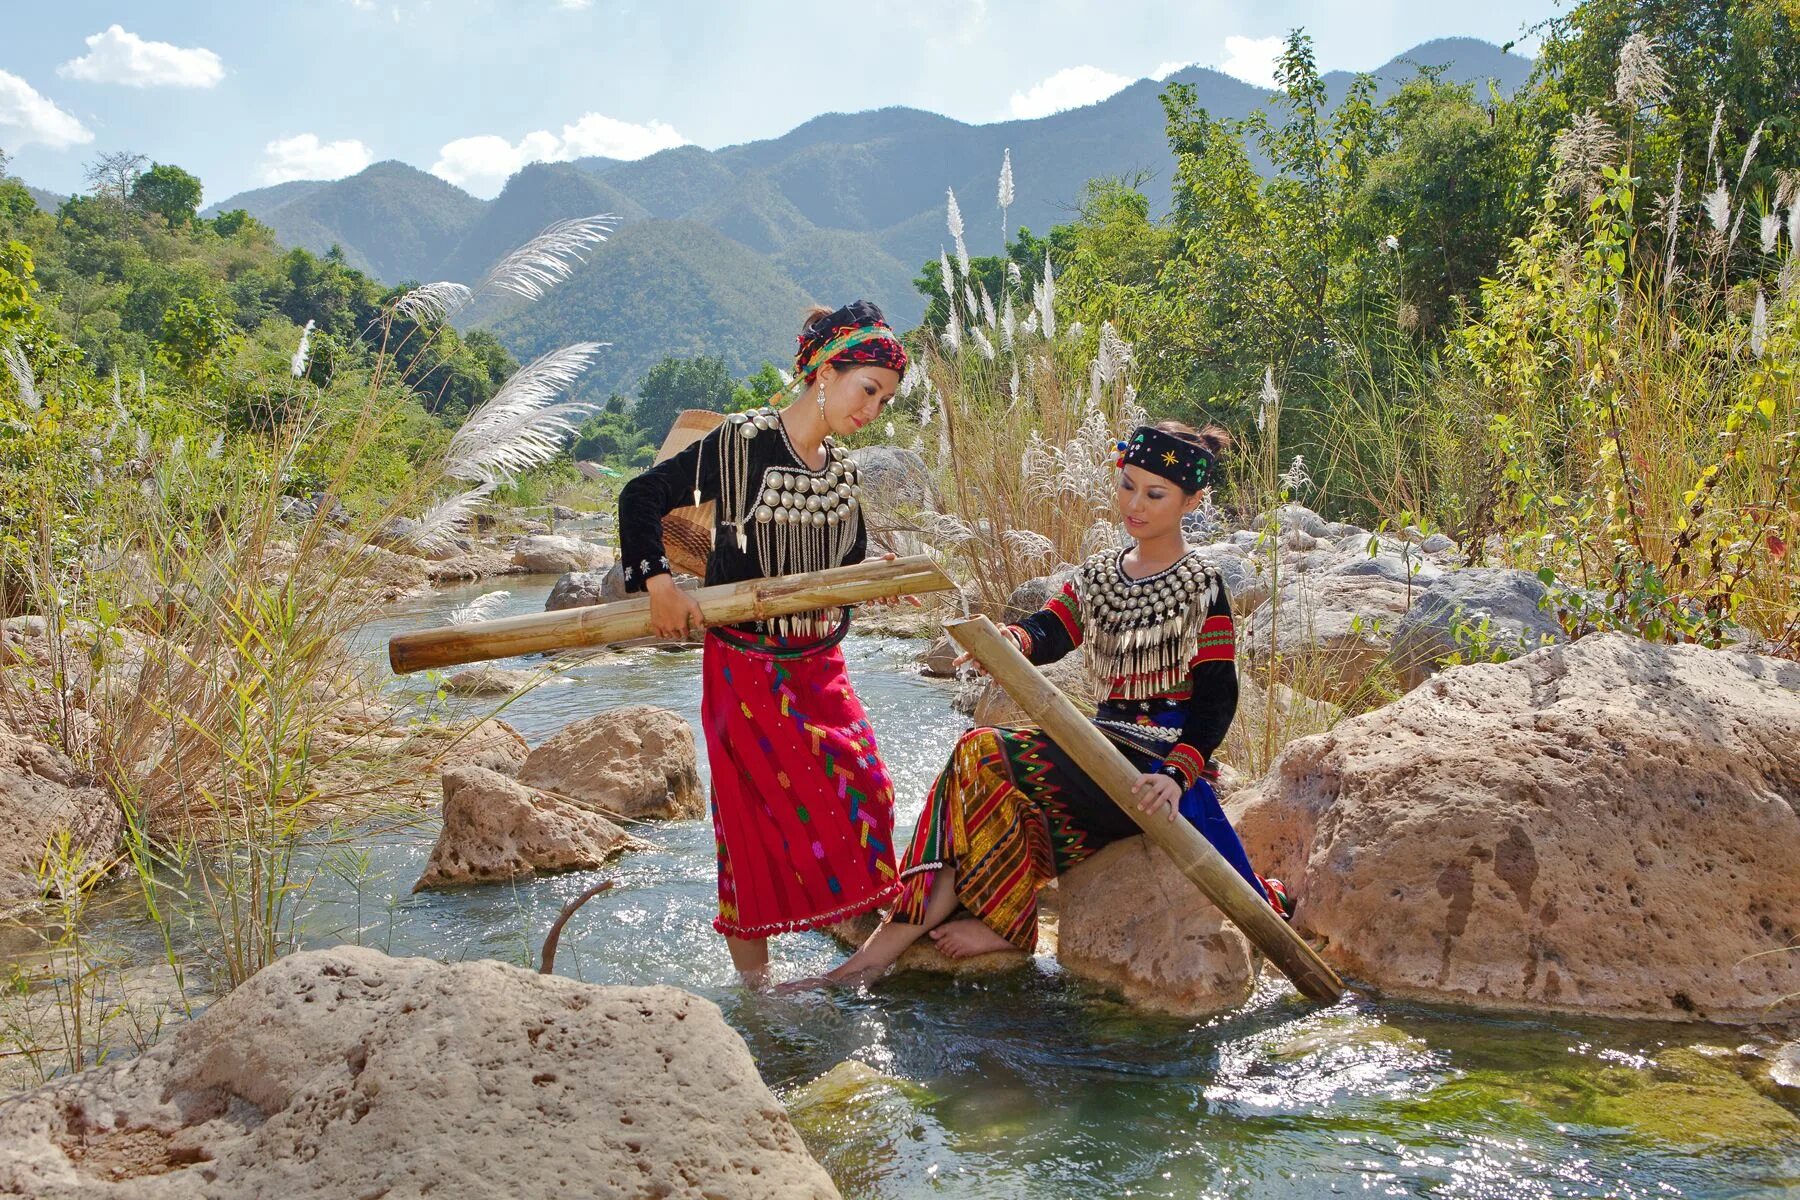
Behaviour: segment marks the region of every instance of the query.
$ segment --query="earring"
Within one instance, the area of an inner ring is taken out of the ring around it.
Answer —
[[[819,414],[821,421],[826,421],[826,407],[825,388],[822,378],[819,383],[817,395],[817,401]]]

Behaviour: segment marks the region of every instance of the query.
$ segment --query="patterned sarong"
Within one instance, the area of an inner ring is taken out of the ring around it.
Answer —
[[[717,850],[719,914],[713,925],[721,934],[748,939],[827,925],[887,903],[898,887],[892,844],[893,789],[863,707],[847,679],[842,651],[833,639],[808,650],[776,638],[761,639],[754,650],[713,633],[705,639],[702,717],[712,774],[712,812]]]
[[[1034,950],[1037,938],[1037,894],[1051,879],[1114,841],[1141,833],[1141,827],[1124,812],[1038,728],[977,728],[964,735],[934,785],[901,866],[902,887],[894,905],[894,920],[921,925],[936,872],[947,865],[956,867],[956,890],[961,906],[1023,951]],[[1182,797],[1181,812],[1260,894],[1264,891],[1208,780],[1202,778]],[[1139,770],[1153,770],[1159,760],[1126,742],[1119,747]]]

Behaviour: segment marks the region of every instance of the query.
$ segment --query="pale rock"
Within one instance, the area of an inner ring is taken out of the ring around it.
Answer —
[[[1253,611],[1247,622],[1239,615],[1239,654],[1261,666],[1277,651],[1282,658],[1284,678],[1295,687],[1326,699],[1337,700],[1359,694],[1389,654],[1393,629],[1408,607],[1409,588],[1379,576],[1341,575],[1330,571],[1301,574],[1290,573],[1281,577],[1279,606],[1272,597]]]
[[[1800,921],[1800,663],[1688,646],[1660,646],[1611,633],[1548,648],[1509,663],[1452,667],[1393,704],[1289,745],[1263,780],[1235,796],[1227,808],[1259,871],[1283,878],[1297,902],[1296,923],[1343,972],[1389,995],[1494,1008],[1539,1008],[1658,1019],[1762,1023],[1800,1014]]]
[[[412,890],[501,882],[541,874],[593,869],[633,844],[629,836],[603,816],[528,787],[504,775],[480,767],[458,766],[443,771],[443,824],[424,873]]]
[[[48,848],[66,832],[73,856],[86,871],[110,863],[120,847],[124,827],[121,808],[109,794],[85,777],[60,750],[0,722],[0,917],[33,907],[57,881],[39,875]]]
[[[609,554],[603,547],[576,537],[550,534],[538,534],[521,537],[512,546],[512,563],[527,572],[560,574],[601,568],[609,564]]]
[[[1204,1016],[1241,1007],[1253,992],[1257,969],[1247,941],[1195,887],[1164,852],[1139,835],[1113,843],[1059,876],[1058,959],[1073,974],[1117,991],[1137,1006],[1188,1016]]]
[[[0,1193],[47,1198],[254,1200],[415,1196],[474,1197],[580,1195],[765,1200],[839,1195],[761,1079],[742,1040],[705,999],[666,986],[602,987],[486,961],[443,964],[424,958],[391,958],[372,949],[340,947],[292,954],[263,970],[143,1055],[58,1080],[0,1103]]]
[[[606,711],[570,724],[532,751],[517,775],[522,783],[581,803],[615,816],[632,819],[664,818],[685,820],[706,815],[706,798],[701,791],[694,734],[684,719],[669,710],[639,704]]]
[[[1532,572],[1502,568],[1467,568],[1441,574],[1415,596],[1414,604],[1396,626],[1393,647],[1394,660],[1405,686],[1413,687],[1434,672],[1442,661],[1459,652],[1467,659],[1500,656],[1514,657],[1566,639],[1555,612],[1546,607],[1547,589]]]
[[[472,696],[489,696],[514,694],[545,680],[543,672],[523,669],[507,669],[484,664],[451,674],[446,681],[446,690],[454,694]]]

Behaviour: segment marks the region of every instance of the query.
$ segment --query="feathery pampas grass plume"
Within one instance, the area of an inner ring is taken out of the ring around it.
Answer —
[[[1706,160],[1701,175],[1703,181],[1711,171],[1716,156],[1718,141],[1722,126],[1724,101],[1720,99],[1715,110],[1715,117],[1710,130]]]
[[[310,349],[310,339],[315,326],[315,320],[309,319],[303,329],[299,343],[290,362],[291,375],[298,380],[306,374]]]
[[[216,461],[221,458],[225,444],[225,434],[222,429],[217,434],[209,446],[205,456],[208,461]]]
[[[496,485],[490,482],[484,482],[468,491],[446,499],[425,512],[408,539],[420,551],[430,554],[446,551],[454,545],[453,540],[461,531],[476,508],[483,504]]]
[[[1048,253],[1046,253],[1044,272],[1034,289],[1034,303],[1038,319],[1038,324],[1046,338],[1053,338],[1055,334],[1055,317],[1054,312],[1055,290],[1055,279]]]
[[[3,360],[16,385],[21,403],[32,412],[41,409],[42,399],[36,388],[33,369],[22,347],[16,341],[0,351],[0,360]]]
[[[1010,351],[1013,347],[1017,332],[1017,320],[1014,309],[1012,294],[1010,289],[1005,296],[999,325],[1003,348]]]
[[[586,252],[605,240],[612,230],[612,214],[600,214],[587,217],[568,219],[554,223],[537,236],[505,257],[493,268],[477,290],[490,288],[511,293],[533,301],[540,299],[552,287],[568,278],[577,265],[586,261]]]
[[[1628,37],[1621,48],[1615,79],[1615,92],[1619,103],[1629,111],[1634,112],[1648,105],[1659,105],[1666,101],[1670,93],[1670,81],[1656,54],[1657,44],[1643,32],[1637,32]]]
[[[995,349],[980,327],[972,325],[969,330],[969,334],[978,350],[986,360],[993,361],[996,356]]]
[[[474,412],[453,437],[445,453],[445,473],[468,482],[493,482],[549,460],[560,450],[564,438],[576,429],[570,418],[591,413],[598,405],[587,401],[554,402],[557,395],[566,390],[587,370],[603,344],[578,343],[543,355],[515,373],[489,400]]]
[[[1762,254],[1771,254],[1775,252],[1781,235],[1782,219],[1778,211],[1764,214],[1760,223],[1760,242]]]
[[[1618,148],[1617,134],[1595,109],[1590,109],[1575,118],[1570,127],[1555,139],[1552,149],[1558,165],[1552,182],[1565,194],[1578,195],[1590,200],[1598,192],[1601,169],[1615,165]]]
[[[1255,423],[1259,432],[1263,432],[1270,416],[1279,408],[1281,397],[1274,380],[1272,367],[1266,367],[1264,380],[1260,392],[1258,409]]]
[[[1764,122],[1759,122],[1755,128],[1745,150],[1738,174],[1737,186],[1741,188],[1760,145],[1760,141],[1765,127]]]
[[[962,344],[961,327],[958,311],[953,298],[948,321],[942,335],[943,344],[947,346],[952,353],[959,352]]]
[[[1753,355],[1759,359],[1763,356],[1766,344],[1768,324],[1767,301],[1760,286],[1757,291],[1752,317],[1750,345]]]
[[[947,187],[947,227],[952,236],[959,268],[966,280],[970,269],[970,260],[964,238],[964,227],[962,215],[953,189]]]
[[[1726,232],[1730,223],[1730,193],[1722,182],[1715,190],[1707,194],[1702,201],[1705,212],[1715,232],[1722,234]]]
[[[498,590],[487,593],[453,609],[448,615],[448,623],[453,626],[469,624],[490,619],[497,613],[502,604],[512,594],[507,590]]]
[[[151,447],[151,437],[147,430],[140,426],[135,428],[135,440],[134,445],[135,457],[140,460],[148,459]]]
[[[1665,234],[1666,248],[1665,279],[1673,282],[1675,269],[1675,252],[1677,241],[1677,225],[1683,200],[1684,158],[1678,158],[1677,167],[1667,206]]]
[[[1105,321],[1102,326],[1096,363],[1099,369],[1100,383],[1109,385],[1120,378],[1129,368],[1133,360],[1133,348],[1119,336],[1110,321]]]
[[[439,281],[422,285],[409,291],[396,302],[393,310],[396,315],[421,324],[433,324],[441,322],[466,306],[472,298],[473,292],[468,286],[450,281]]]
[[[1791,256],[1800,257],[1800,198],[1790,206],[1788,218],[1788,230],[1789,252]]]
[[[984,285],[980,286],[978,293],[981,304],[981,309],[985,323],[991,329],[996,327],[998,320],[994,304]]]
[[[1003,150],[1003,161],[998,183],[998,204],[1002,211],[1002,232],[1004,237],[1006,230],[1006,212],[1015,200],[1013,173],[1010,161],[1010,147]]]

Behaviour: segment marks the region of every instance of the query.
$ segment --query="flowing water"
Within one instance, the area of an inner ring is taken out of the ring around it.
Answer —
[[[302,857],[334,864],[313,883],[302,922],[307,945],[354,941],[398,954],[529,963],[560,905],[601,877],[621,884],[588,904],[564,932],[558,970],[597,984],[675,984],[716,1001],[848,1197],[1305,1197],[1347,1194],[1455,1198],[1772,1196],[1800,1192],[1800,1093],[1776,1091],[1741,1030],[1489,1015],[1353,997],[1322,1010],[1268,978],[1245,1010],[1202,1022],[1145,1015],[1060,972],[1049,959],[1009,977],[962,981],[900,975],[861,995],[763,997],[740,990],[710,921],[715,911],[712,836],[706,822],[662,824],[635,830],[656,844],[596,872],[458,891],[410,894],[437,832],[434,820],[350,839],[360,859],[347,868],[345,847],[310,846]],[[852,677],[870,713],[900,797],[899,829],[912,827],[928,783],[966,722],[950,709],[949,685],[920,678],[911,667],[918,642],[852,636],[844,645]],[[570,721],[621,703],[656,703],[698,722],[699,664],[695,654],[637,650],[580,665],[507,706],[503,716],[535,744]],[[502,586],[514,593],[502,615],[540,610],[549,579],[469,585],[405,607],[366,631],[372,653],[394,632],[442,623],[451,606]],[[819,933],[774,942],[781,974],[815,974],[844,953]],[[456,715],[493,710],[494,701],[432,700]],[[432,693],[430,678],[395,681],[396,690]]]

